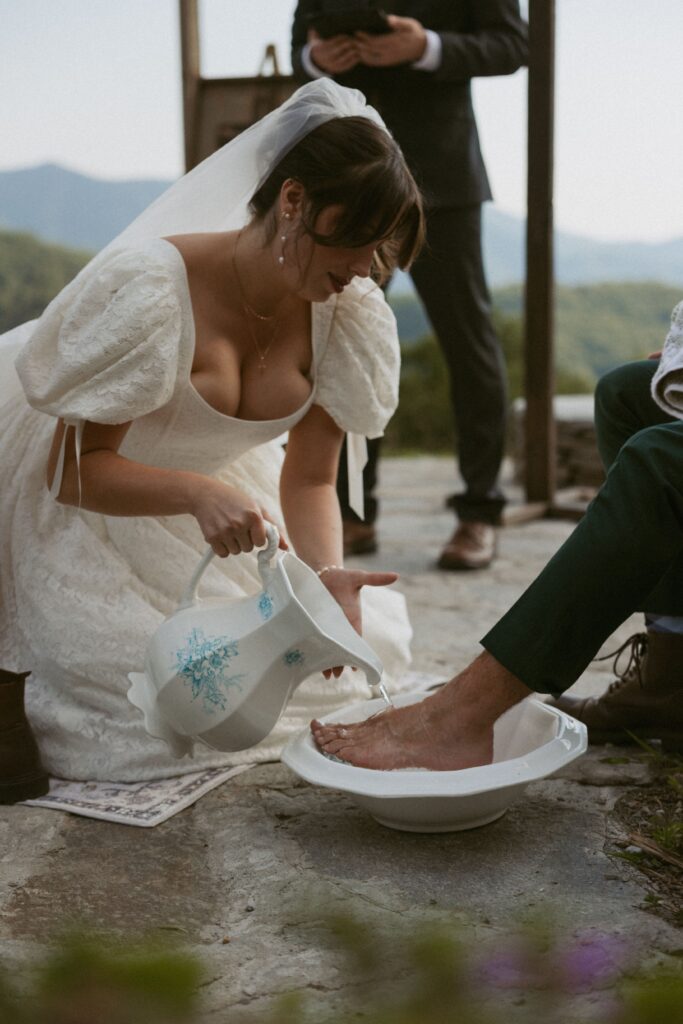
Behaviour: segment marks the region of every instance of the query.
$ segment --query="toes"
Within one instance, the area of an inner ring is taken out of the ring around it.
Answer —
[[[347,728],[344,725],[336,723],[322,723],[318,720],[313,720],[310,724],[311,731],[320,734],[335,734],[339,732],[339,730]]]
[[[334,738],[345,737],[353,737],[357,732],[357,726],[340,724],[323,724],[314,720],[311,724],[311,730],[316,739],[320,739],[324,742]]]
[[[320,749],[327,753],[333,754],[337,755],[340,749],[348,746],[348,742],[346,738],[334,738],[329,740],[323,741],[317,743]]]
[[[334,727],[318,726],[313,725],[311,729],[313,735],[316,741],[320,745],[347,735],[347,731],[341,726]]]

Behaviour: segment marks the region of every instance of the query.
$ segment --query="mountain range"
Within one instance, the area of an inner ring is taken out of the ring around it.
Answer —
[[[0,172],[0,228],[28,232],[42,239],[74,248],[96,251],[104,246],[172,182],[159,179],[112,181],[90,177],[53,164]],[[683,280],[683,238],[657,243],[631,242],[606,242],[560,231],[556,235],[556,276],[558,283],[570,285],[615,281],[651,281],[679,285]],[[489,281],[494,287],[521,281],[524,276],[524,220],[501,211],[487,203],[484,210],[484,250]],[[398,274],[393,286],[395,293],[408,291],[412,288],[405,275]]]

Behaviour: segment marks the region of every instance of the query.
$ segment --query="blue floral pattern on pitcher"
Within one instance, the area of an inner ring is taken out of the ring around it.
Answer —
[[[273,615],[273,601],[270,595],[265,590],[260,596],[258,603],[259,611],[263,620],[266,621]]]
[[[206,637],[201,629],[193,628],[186,640],[186,646],[175,652],[177,673],[191,686],[193,700],[201,698],[205,712],[214,713],[219,709],[224,710],[227,702],[227,691],[234,688],[241,692],[241,684],[244,674],[226,676],[226,671],[231,660],[239,654],[239,643],[226,636]]]
[[[287,666],[299,665],[304,663],[305,657],[302,651],[297,647],[286,652],[282,659]]]

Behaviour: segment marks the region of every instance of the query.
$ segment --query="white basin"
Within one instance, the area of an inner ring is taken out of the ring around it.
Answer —
[[[291,770],[310,783],[346,792],[381,824],[395,829],[417,832],[446,832],[473,828],[490,823],[502,815],[512,803],[520,797],[529,783],[548,776],[584,753],[587,746],[587,728],[575,719],[535,698],[527,698],[500,717],[494,727],[494,760],[492,764],[455,771],[434,771],[415,769],[384,771],[356,767],[333,760],[322,754],[315,745],[309,728],[292,738],[283,751],[282,760]],[[347,723],[364,720],[384,707],[384,700],[376,699],[349,706],[327,716],[321,721]],[[396,707],[414,703],[429,695],[422,692],[401,695],[393,698]]]

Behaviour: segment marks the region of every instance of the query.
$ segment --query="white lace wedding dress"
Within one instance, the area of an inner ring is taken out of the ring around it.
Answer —
[[[74,425],[87,419],[108,423],[133,421],[120,453],[145,464],[209,473],[250,493],[277,514],[282,449],[275,439],[299,420],[314,401],[323,406],[343,429],[371,436],[380,432],[396,401],[398,351],[394,319],[378,288],[357,280],[340,296],[312,307],[313,362],[310,397],[295,414],[275,421],[244,421],[221,414],[202,399],[190,381],[194,342],[194,324],[184,263],[176,247],[159,239],[107,255],[96,272],[64,289],[37,323],[17,363],[24,389],[0,407],[0,666],[32,672],[27,688],[27,707],[46,767],[52,775],[68,779],[132,781],[164,777],[205,767],[277,758],[285,739],[311,718],[369,694],[363,675],[346,670],[338,680],[312,677],[300,686],[273,733],[255,748],[230,755],[197,745],[194,758],[174,759],[165,743],[146,734],[141,713],[127,701],[128,673],[141,670],[148,637],[175,606],[206,545],[194,517],[112,517],[60,505],[47,493],[44,469],[58,414]],[[385,588],[366,588],[364,595],[364,635],[385,663],[389,691],[408,664],[410,629],[402,596]],[[204,578],[205,593],[237,598],[259,591],[255,554],[214,560]]]

